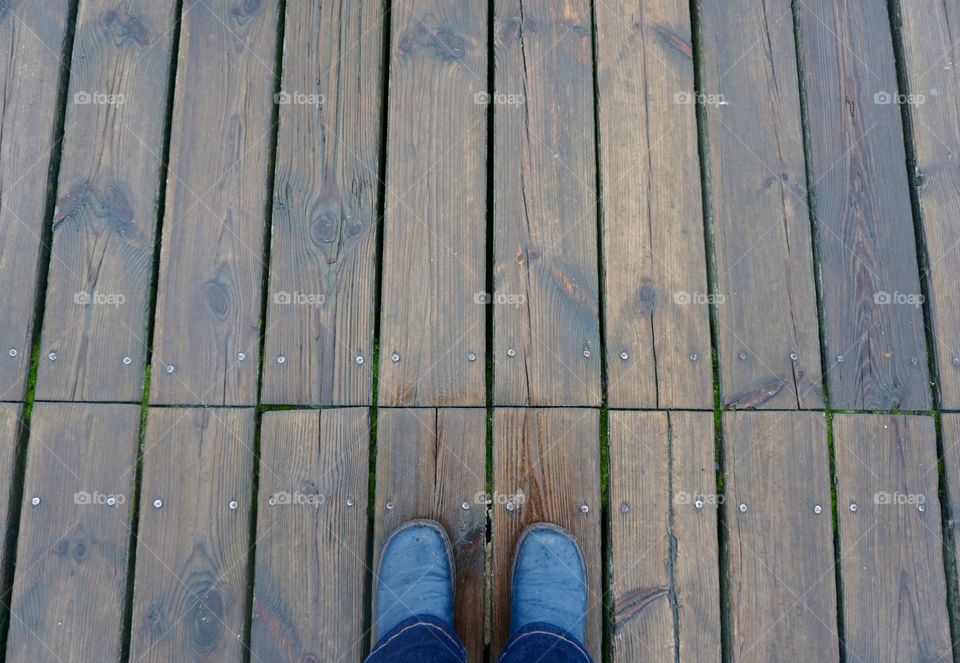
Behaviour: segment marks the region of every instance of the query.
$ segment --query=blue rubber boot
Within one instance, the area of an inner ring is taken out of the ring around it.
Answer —
[[[519,538],[513,564],[510,636],[514,635],[523,628],[532,624],[547,624],[563,631],[583,643],[586,626],[587,602],[586,569],[582,551],[576,539],[561,527],[547,523],[537,523],[526,528]]]
[[[427,520],[415,520],[406,523],[391,534],[384,545],[377,572],[374,602],[375,638],[382,638],[396,626],[408,618],[429,616],[451,626],[453,625],[453,558],[449,538],[440,523]]]

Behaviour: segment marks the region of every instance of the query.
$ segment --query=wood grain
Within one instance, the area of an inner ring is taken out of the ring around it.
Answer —
[[[486,165],[487,155],[486,108],[476,97],[486,90],[488,60],[486,3],[473,0],[426,0],[415,3],[401,3],[392,7],[388,111],[380,347],[379,396],[380,405],[485,405],[485,257]]]
[[[900,106],[897,102],[897,75],[886,2],[835,3],[831,0],[806,1],[798,7],[801,65],[806,98],[810,154],[809,161],[819,241],[828,381],[832,406],[839,409],[927,409],[931,403],[923,314],[916,298],[921,296]]]
[[[588,0],[497,0],[494,4],[495,53],[494,136],[494,290],[492,300],[494,323],[494,403],[505,405],[600,405],[600,360],[595,133],[593,91],[592,20]]]
[[[933,418],[878,415],[838,415],[834,420],[840,548],[840,563],[843,571],[844,621],[846,660],[878,660],[900,662],[951,660],[952,652],[943,561],[935,430]]]
[[[611,407],[711,408],[713,403],[709,307],[685,304],[685,295],[708,292],[695,105],[677,106],[674,99],[679,90],[694,91],[690,9],[685,4],[663,0],[634,0],[623,3],[596,2],[596,66],[602,218],[605,333],[608,400]]]
[[[276,173],[274,193],[263,389],[263,400],[268,403],[367,405],[371,401],[376,267],[377,212],[380,166],[385,14],[384,2],[296,2],[287,4]],[[282,365],[275,361],[281,355],[288,360]]]
[[[40,268],[39,263],[48,194],[48,179],[52,157],[60,147],[55,144],[59,106],[59,83],[63,58],[69,56],[64,47],[71,0],[51,0],[44,2],[13,2],[6,0],[0,4],[0,49],[5,55],[0,72],[0,187],[0,289],[4,294],[4,313],[0,320],[0,400],[20,400],[26,397],[26,382],[31,360],[31,347]]]
[[[5,542],[14,524],[19,508],[18,500],[20,495],[16,474],[21,426],[22,407],[17,404],[0,404],[0,540]],[[6,570],[11,562],[6,546],[0,546],[0,569]],[[8,586],[0,586],[0,605],[9,606]],[[0,621],[0,628],[5,624],[6,615]]]
[[[839,654],[829,464],[826,424],[821,413],[726,413],[723,418],[724,436],[725,507],[727,534],[728,605],[723,608],[730,614],[731,660],[737,663],[789,660],[804,661],[839,661]]]
[[[367,409],[272,412],[263,414],[257,530],[258,534],[251,640],[251,660],[276,662],[337,661],[359,663],[363,660],[367,542],[369,425]]]
[[[153,408],[149,410],[144,445],[140,512],[130,649],[132,661],[234,661],[242,659],[245,616],[255,419],[254,409],[189,409]]]
[[[797,65],[790,0],[773,0],[759,3],[748,0],[705,0],[701,3],[704,65],[703,98],[707,124],[712,236],[715,254],[717,331],[722,399],[726,406],[741,409],[765,408],[782,409],[815,408],[823,406],[821,361]]]
[[[95,405],[36,403],[33,407],[12,601],[6,661],[36,663],[42,661],[115,661],[121,654],[124,600],[127,582],[128,549],[140,412],[137,405]]]
[[[272,123],[278,10],[278,1],[184,0],[170,151],[170,164],[163,226],[154,341],[151,402],[208,405],[250,405],[256,402],[260,325],[263,246],[270,154],[274,131]]]
[[[960,548],[955,544],[960,538],[960,413],[943,413],[941,417],[943,455],[937,461],[942,464],[945,500],[940,508],[949,510],[944,521],[948,525],[944,529],[944,535],[947,535],[947,527],[952,535],[954,544],[953,550],[954,558],[954,563],[960,563]]]
[[[177,3],[173,0],[133,0],[120,4],[113,0],[82,0],[79,5],[58,187],[41,347],[43,360],[39,363],[36,394],[40,399],[82,401],[141,401],[147,348],[148,322],[163,143]]]

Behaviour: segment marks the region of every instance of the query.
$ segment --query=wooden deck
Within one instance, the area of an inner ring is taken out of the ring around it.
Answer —
[[[456,544],[457,621],[472,663],[492,660],[507,634],[510,560],[515,539],[527,523],[549,519],[578,535],[588,561],[590,605],[586,645],[599,663],[925,662],[960,660],[957,524],[960,520],[960,65],[960,3],[917,0],[0,0],[0,659],[11,663],[121,661],[360,662],[371,645],[369,600],[381,543],[395,526],[415,516],[439,519]]]

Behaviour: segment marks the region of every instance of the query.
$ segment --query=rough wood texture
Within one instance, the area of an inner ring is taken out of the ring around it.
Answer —
[[[735,663],[765,663],[778,660],[839,661],[829,463],[825,417],[819,413],[779,413],[726,413],[723,420],[724,430],[725,512],[728,531],[728,606],[722,608],[730,614],[731,660]]]
[[[21,406],[16,404],[0,404],[0,541],[5,541],[10,527],[16,516],[14,509],[19,509],[19,505],[16,501],[19,497],[19,487],[15,485],[15,476],[20,428]],[[0,569],[6,569],[9,561],[6,546],[0,546]],[[0,605],[9,605],[9,598],[5,594],[0,596]],[[0,586],[0,590],[7,589]]]
[[[120,4],[113,0],[81,0],[79,7],[65,123],[65,134],[53,226],[53,240],[43,321],[42,350],[36,393],[40,399],[140,402],[143,386],[155,234],[171,54],[177,3],[173,0],[133,0]]]
[[[809,125],[810,167],[819,239],[828,381],[832,406],[842,409],[926,409],[931,405],[923,314],[917,299],[921,294],[906,165],[906,161],[893,48],[886,1],[836,3],[832,0],[806,0],[799,5],[800,50]]]
[[[726,405],[739,409],[758,408],[790,409],[822,407],[821,360],[797,68],[790,0],[705,0],[701,3],[704,65],[703,98],[682,97],[681,101],[706,105],[711,209],[711,230],[716,256],[716,307],[722,399]]]
[[[287,6],[273,217],[263,387],[264,403],[367,405],[371,400],[378,190],[380,171],[384,11],[383,2],[291,2]],[[275,360],[280,355],[287,357],[282,365]]]
[[[367,409],[332,410],[264,413],[262,426],[256,564],[251,641],[251,660],[281,663],[301,663],[307,661],[336,661],[356,663],[363,661],[367,533],[369,424]]]
[[[129,525],[132,502],[140,412],[137,405],[92,405],[36,403],[33,409],[17,554],[17,571],[14,581],[6,662],[36,663],[42,661],[117,661],[120,655],[128,559]]]
[[[379,402],[383,405],[483,405],[485,401],[485,301],[486,109],[477,96],[485,91],[487,79],[487,3],[473,0],[426,0],[416,3],[398,3],[392,9],[381,321]]]
[[[374,525],[375,571],[385,538],[404,522],[417,518],[435,519],[445,527],[453,546],[456,577],[455,623],[458,632],[465,642],[469,663],[479,663],[484,660],[485,550],[486,511],[483,498],[486,490],[486,412],[481,409],[381,409],[378,414],[376,491]],[[373,641],[381,634],[373,633]]]
[[[495,5],[496,63],[494,126],[494,290],[492,301],[494,321],[494,402],[504,405],[600,405],[600,361],[595,134],[591,10],[589,0],[496,0]]]
[[[151,394],[151,402],[221,405],[248,405],[256,402],[261,303],[262,257],[270,152],[274,128],[272,121],[278,0],[236,2],[232,0],[185,0],[175,97],[156,314]]]
[[[960,538],[960,414],[943,414],[941,419],[943,451],[942,461],[945,480],[945,488],[946,502],[942,507],[950,509],[946,521],[953,535],[955,562],[960,564],[960,548],[955,544]]]
[[[12,2],[5,0],[0,3],[0,49],[5,55],[0,71],[0,178],[0,288],[3,293],[4,313],[0,320],[0,400],[18,400],[25,397],[27,376],[30,364],[36,293],[51,157],[59,146],[54,144],[58,110],[58,90],[70,0]]]
[[[537,522],[552,522],[569,530],[581,543],[587,567],[588,605],[585,647],[596,660],[600,660],[602,595],[601,584],[601,517],[599,451],[599,412],[594,409],[497,409],[494,421],[494,499],[492,519],[492,580],[493,594],[492,651],[499,651],[506,640],[509,630],[511,571],[516,540],[527,525]],[[509,499],[517,506],[512,512],[506,505]]]
[[[131,661],[236,661],[242,659],[246,601],[246,580],[252,484],[255,417],[254,409],[170,409],[154,408],[149,411],[144,443],[142,481],[130,657]]]
[[[846,660],[906,662],[952,660],[943,560],[935,430],[933,418],[878,415],[839,415],[834,419],[841,568],[843,573],[844,621]]]
[[[677,106],[674,102],[678,90],[694,91],[690,14],[688,5],[668,0],[634,0],[621,4],[605,2],[595,3],[600,167],[604,276],[604,303],[607,358],[608,401],[611,407],[711,408],[713,404],[709,306],[691,305],[694,293],[708,293],[695,105]]]

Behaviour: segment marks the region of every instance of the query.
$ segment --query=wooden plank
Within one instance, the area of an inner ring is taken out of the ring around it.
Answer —
[[[695,293],[708,293],[695,105],[677,106],[673,99],[678,90],[694,91],[690,7],[666,0],[635,0],[622,4],[595,3],[597,73],[604,278],[604,304],[607,363],[608,401],[611,407],[711,408],[713,401],[709,307],[684,304]]]
[[[937,382],[942,406],[952,409],[960,408],[960,291],[956,288],[954,267],[960,260],[960,227],[956,212],[960,207],[960,182],[955,173],[955,163],[960,153],[960,82],[957,50],[951,26],[960,24],[960,7],[956,3],[913,0],[899,3],[899,18],[902,22],[903,67],[908,91],[919,102],[911,105],[908,113],[912,126],[914,156],[916,161],[917,190],[927,257],[926,274],[935,354],[938,370]]]
[[[368,404],[371,400],[376,258],[377,209],[380,171],[384,7],[381,2],[332,3],[299,2],[287,4],[279,132],[273,206],[273,225],[263,384],[263,400],[269,403],[324,404]],[[275,361],[280,355],[287,357],[282,365]]]
[[[879,415],[839,415],[834,419],[841,568],[843,576],[843,607],[846,660],[923,661],[952,661],[952,655],[943,560],[935,428],[933,418]]]
[[[19,497],[19,487],[16,482],[16,468],[19,451],[18,445],[20,433],[22,406],[15,404],[0,404],[0,487],[0,541],[5,541],[11,527],[16,519],[17,498]],[[10,562],[6,546],[0,546],[0,569],[7,569]],[[0,591],[4,592],[0,597],[0,604],[9,605],[9,598],[5,591],[10,588],[0,585]]]
[[[404,522],[417,518],[433,519],[441,523],[450,537],[454,552],[455,572],[455,621],[457,630],[466,645],[468,662],[479,663],[484,660],[484,632],[485,578],[486,513],[483,497],[486,489],[486,412],[481,409],[380,409],[378,415],[376,489],[374,527],[375,564],[379,564],[379,557],[387,536]],[[373,634],[374,641],[382,634]]]
[[[37,399],[140,402],[147,348],[149,306],[167,98],[177,3],[173,0],[135,0],[118,7],[114,0],[81,0],[79,8],[65,124],[64,150],[60,168],[41,347],[44,359],[38,364]]]
[[[716,260],[716,308],[722,400],[729,407],[787,409],[823,407],[822,373],[797,66],[790,0],[757,3],[750,0],[705,0],[701,3],[704,65],[703,98],[678,97],[678,101],[704,103],[707,121],[711,230]],[[691,295],[692,303],[706,305],[709,297]]]
[[[33,410],[17,552],[17,569],[14,581],[6,658],[7,662],[68,661],[118,661],[121,651],[124,600],[127,582],[128,549],[140,412],[138,405],[96,405],[36,403]]]
[[[494,469],[492,529],[492,574],[493,602],[491,651],[499,651],[508,637],[512,564],[516,541],[527,525],[537,522],[552,522],[569,530],[581,544],[587,567],[588,607],[585,648],[595,660],[600,660],[602,595],[601,582],[601,519],[599,451],[599,411],[594,409],[504,409],[496,409],[494,421]]]
[[[0,73],[0,89],[4,90],[0,103],[0,289],[4,294],[4,314],[0,319],[0,400],[18,400],[25,398],[27,377],[31,360],[31,344],[37,295],[36,285],[40,269],[39,263],[48,194],[48,178],[52,156],[57,150],[56,138],[60,76],[70,7],[70,0],[50,0],[46,2],[0,2],[0,51],[6,54]]]
[[[168,183],[162,237],[150,402],[220,405],[250,405],[256,402],[260,326],[263,241],[273,127],[274,62],[278,12],[278,0],[238,3],[231,0],[185,0],[174,106]]]
[[[251,660],[282,662],[331,661],[358,663],[363,660],[367,536],[369,422],[367,409],[344,410],[265,412],[262,427],[256,563],[251,642]]]
[[[379,402],[383,405],[485,405],[485,311],[482,305],[485,284],[486,188],[486,110],[476,97],[487,89],[487,3],[470,0],[425,0],[391,7],[392,37],[390,61],[380,349],[381,355]]]
[[[944,521],[952,534],[954,544],[953,549],[954,563],[960,563],[960,548],[955,544],[960,538],[960,413],[942,413],[941,418],[943,454],[940,460],[943,466],[945,493],[946,500],[942,507],[949,510]]]
[[[496,65],[494,128],[494,308],[495,403],[505,405],[600,405],[600,362],[595,135],[591,9],[588,0],[499,0],[495,1]]]
[[[896,103],[897,75],[886,2],[835,3],[831,0],[805,1],[799,8],[800,52],[809,128],[810,168],[819,241],[828,381],[832,406],[839,409],[928,409],[931,403],[920,286],[900,106]]]
[[[824,415],[819,413],[726,413],[723,417],[724,433],[725,510],[728,533],[727,581],[731,636],[731,660],[736,663],[781,660],[839,661],[829,462]]]
[[[246,598],[255,419],[254,409],[188,409],[150,408],[144,444],[139,530],[131,632],[131,661],[234,661],[242,659]]]

